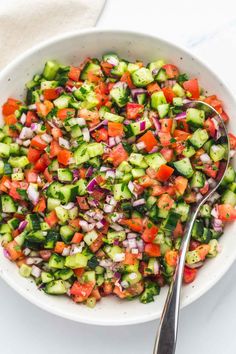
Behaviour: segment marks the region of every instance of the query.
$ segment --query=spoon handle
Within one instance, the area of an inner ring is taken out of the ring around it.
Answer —
[[[186,224],[185,233],[182,241],[178,263],[176,267],[172,282],[171,282],[163,311],[161,318],[158,332],[156,338],[153,354],[174,354],[177,340],[178,322],[181,290],[183,274],[185,262],[186,253],[188,249],[189,243],[191,237],[191,233],[193,225],[197,216],[200,205],[197,205],[192,212]]]

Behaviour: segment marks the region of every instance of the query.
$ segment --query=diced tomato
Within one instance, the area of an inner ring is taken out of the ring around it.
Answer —
[[[174,182],[174,186],[176,190],[179,195],[183,195],[187,187],[188,183],[188,179],[184,177],[180,176],[179,176],[175,178]]]
[[[230,143],[230,149],[235,150],[236,148],[236,136],[231,133],[228,134],[228,135]]]
[[[97,302],[98,301],[101,299],[101,296],[98,288],[94,288],[91,293],[91,296],[95,298]]]
[[[61,254],[65,248],[66,247],[65,243],[61,241],[57,241],[54,248],[54,252],[57,253]]]
[[[158,232],[158,227],[153,224],[149,221],[148,221],[142,234],[142,239],[147,243],[152,243],[155,239],[156,236]]]
[[[169,162],[173,160],[174,153],[173,149],[172,149],[165,147],[166,148],[162,148],[160,152],[163,156],[167,162]]]
[[[23,256],[23,254],[18,243],[14,240],[5,245],[4,247],[8,253],[10,258],[12,261],[16,261],[18,259]]]
[[[63,134],[60,128],[52,128],[51,131],[51,133],[54,139],[56,140],[60,139],[58,138],[63,136]]]
[[[183,226],[181,222],[179,220],[178,222],[175,229],[174,228],[173,234],[174,238],[182,237],[184,232]]]
[[[121,222],[119,223],[126,226],[130,229],[137,232],[142,232],[143,228],[143,220],[140,218],[134,218],[130,219],[122,219],[118,222]]]
[[[55,99],[59,97],[60,93],[59,92],[56,88],[49,88],[51,89],[47,89],[43,90],[43,94],[45,99],[50,101]]]
[[[200,242],[195,240],[191,240],[190,243],[189,250],[191,251],[195,250],[198,246],[200,246],[201,243]]]
[[[105,74],[105,75],[109,76],[110,74],[110,72],[113,67],[113,65],[107,62],[103,61],[101,61],[100,64],[102,69]]]
[[[21,200],[21,195],[18,193],[17,188],[17,187],[12,184],[11,183],[11,187],[8,193],[13,199],[17,200]]]
[[[130,252],[126,251],[125,254],[125,258],[123,262],[124,265],[134,265],[137,260],[137,255],[133,254]]]
[[[80,68],[72,66],[70,66],[70,70],[68,74],[69,79],[73,80],[74,81],[79,81],[80,76],[81,72]]]
[[[198,81],[197,79],[190,79],[192,80],[185,81],[183,84],[184,89],[189,92],[190,92],[191,95],[191,99],[198,99],[200,95],[200,90],[199,86]]]
[[[157,204],[160,209],[169,210],[173,207],[174,203],[174,200],[167,194],[162,194],[159,199],[158,198]]]
[[[210,165],[204,165],[204,167],[203,172],[208,176],[212,178],[216,178],[218,171],[220,162],[218,161]]]
[[[7,191],[11,186],[11,182],[9,177],[5,175],[4,175],[1,180],[0,183],[0,191],[4,192],[8,192]]]
[[[191,192],[189,193],[185,196],[184,197],[184,201],[189,204],[197,202],[196,201],[196,194],[195,192]]]
[[[41,212],[44,212],[46,208],[46,202],[44,197],[41,197],[39,201],[34,208],[34,212],[39,212],[37,213]]]
[[[189,132],[189,126],[186,120],[187,119],[182,119],[177,121],[177,125],[178,129],[185,131],[185,132]]]
[[[104,242],[103,241],[103,237],[104,237],[102,233],[100,233],[95,241],[89,246],[90,250],[94,253],[98,251],[100,249]]]
[[[69,161],[71,157],[71,152],[67,150],[63,149],[59,151],[58,156],[58,162],[64,165],[65,166],[69,164]]]
[[[52,182],[53,180],[53,179],[52,175],[49,171],[47,167],[44,171],[44,176],[47,181],[48,182]]]
[[[47,143],[43,140],[41,138],[39,135],[36,135],[31,141],[31,146],[39,150],[43,150],[47,147]]]
[[[85,119],[91,128],[94,126],[96,126],[100,121],[99,115],[98,111],[91,111],[85,108],[78,110],[78,116]]]
[[[150,176],[145,175],[145,176],[140,177],[138,182],[140,186],[144,188],[148,188],[155,185],[156,183],[156,181],[152,178],[148,177]]]
[[[81,278],[85,271],[85,269],[83,268],[75,268],[77,269],[73,269],[73,271],[77,278]]]
[[[50,151],[49,155],[51,159],[52,158],[58,156],[59,153],[62,149],[58,142],[54,140],[53,140],[50,145]]]
[[[172,103],[173,102],[173,98],[177,96],[175,94],[171,87],[165,87],[163,88],[162,89],[162,90],[166,99],[166,100],[168,103]]]
[[[127,294],[125,290],[122,290],[122,288],[116,285],[115,286],[113,290],[113,293],[119,297],[121,299],[125,299],[127,296]]]
[[[209,190],[209,184],[208,183],[204,183],[206,184],[201,188],[199,189],[201,190],[199,190],[202,195],[206,194]]]
[[[229,120],[230,119],[228,115],[225,111],[222,111],[221,116],[224,122],[227,123]]]
[[[192,269],[185,266],[184,268],[184,272],[183,277],[184,283],[188,284],[194,281],[197,275],[197,269]]]
[[[150,95],[154,92],[158,91],[162,90],[161,89],[157,82],[153,82],[148,85],[147,86],[147,90]]]
[[[152,191],[151,195],[154,196],[159,196],[165,193],[166,193],[166,188],[163,186],[158,185],[154,185]]]
[[[15,113],[16,109],[17,111],[21,103],[20,101],[12,98],[8,98],[8,100],[3,104],[2,108],[2,112],[3,116],[8,116]]]
[[[157,174],[156,170],[150,167],[149,166],[146,170],[146,172],[149,178],[150,176],[151,179],[155,179],[156,178],[156,174]]]
[[[158,142],[155,137],[152,131],[148,130],[145,134],[138,139],[138,142],[143,142],[145,146],[145,150],[148,152],[152,151],[152,150],[156,145],[157,147]]]
[[[145,246],[144,252],[150,257],[160,257],[161,255],[160,249],[160,245],[158,244],[147,243]]]
[[[222,114],[223,111],[222,106],[222,101],[219,100],[216,95],[211,95],[213,96],[209,96],[204,99],[204,103],[205,102],[212,106],[218,113]]]
[[[84,235],[82,233],[76,232],[73,237],[71,241],[71,243],[80,243],[83,239]]]
[[[107,142],[108,140],[108,133],[107,129],[103,128],[95,130],[92,134],[93,139],[94,139],[98,142],[102,142],[100,141]]]
[[[16,120],[15,114],[11,114],[9,115],[4,117],[4,120],[5,124],[9,125],[13,125],[17,123],[17,118]]]
[[[113,165],[116,167],[120,165],[121,163],[122,162],[127,160],[129,156],[128,154],[121,143],[112,149],[112,150],[109,156],[109,157],[112,161]]]
[[[112,285],[111,281],[107,280],[103,283],[103,291],[105,296],[106,296],[110,295],[113,291],[113,283]]]
[[[98,84],[98,82],[102,79],[97,75],[95,75],[92,71],[88,71],[87,74],[87,80],[91,83]]]
[[[171,145],[171,141],[172,137],[170,133],[166,132],[160,132],[162,131],[158,132],[158,135],[161,145],[164,147]]]
[[[172,167],[165,165],[161,165],[157,172],[156,177],[158,181],[163,182],[167,181],[170,177],[173,174],[174,170]]]
[[[80,228],[80,219],[79,218],[75,218],[77,219],[69,220],[69,223],[74,229],[79,230]]]
[[[229,221],[236,220],[236,211],[232,205],[228,204],[222,204],[217,206],[218,214],[219,219],[223,221]]]
[[[197,253],[198,251],[199,256],[202,261],[205,260],[206,257],[209,252],[210,248],[211,247],[207,244],[202,244],[196,248]]]
[[[175,129],[174,133],[173,134],[174,138],[178,139],[180,141],[184,141],[188,139],[191,134],[182,130]]]
[[[77,196],[76,198],[77,200],[78,205],[79,203],[79,208],[82,210],[89,210],[90,207],[89,206],[87,202],[87,201],[86,197],[80,196],[81,197]]]
[[[130,102],[128,102],[126,106],[126,110],[127,118],[128,119],[134,120],[141,116],[144,110],[144,105]]]
[[[93,289],[95,284],[92,282],[82,283],[84,284],[77,282],[79,281],[75,281],[70,290],[71,295],[75,295],[80,297],[81,299],[81,301],[83,301],[87,299],[91,293]]]
[[[47,222],[49,226],[53,227],[54,226],[58,223],[58,219],[55,211],[51,211],[48,215],[49,216],[45,217],[45,222]]]
[[[32,123],[36,123],[38,120],[37,114],[36,113],[32,111],[28,111],[26,115],[26,120],[25,125],[28,127],[30,127]]]
[[[171,64],[166,64],[161,67],[166,70],[166,73],[169,79],[173,79],[177,77],[179,75],[179,71],[177,67],[175,65]]]
[[[128,83],[127,84],[130,89],[136,88],[135,87],[135,86],[132,81],[130,73],[127,70],[122,76],[120,80],[122,82]]]
[[[178,259],[178,252],[174,250],[170,250],[166,252],[165,256],[165,260],[167,264],[168,265],[172,267],[175,267],[177,263]]]
[[[184,149],[185,149],[185,145],[184,142],[178,141],[176,141],[176,142],[172,144],[172,147],[177,155],[181,155]]]
[[[40,158],[42,151],[35,149],[36,148],[29,147],[27,157],[30,163],[34,163],[33,164]]]
[[[48,154],[43,154],[38,160],[35,164],[34,167],[34,169],[40,172],[44,172],[44,171],[50,163],[50,161],[47,155]]]
[[[170,133],[172,128],[173,120],[170,118],[164,118],[160,120],[161,126],[161,132],[166,133]]]
[[[211,118],[208,118],[204,123],[204,127],[208,132],[210,135],[210,136],[214,138],[216,133],[216,128],[214,123]]]
[[[75,109],[73,108],[62,108],[64,109],[59,109],[57,112],[57,117],[62,120],[64,121],[65,119],[69,118],[73,118],[75,115]]]
[[[24,174],[25,174],[26,181],[29,183],[36,183],[36,181],[37,183],[38,173],[33,170],[26,170]]]
[[[108,135],[111,137],[115,137],[117,136],[122,137],[124,132],[124,127],[122,123],[116,122],[110,122],[109,120],[108,125]]]
[[[48,100],[46,100],[42,103],[43,102],[36,102],[36,108],[38,115],[45,118],[51,111],[53,108],[54,107],[52,102]]]

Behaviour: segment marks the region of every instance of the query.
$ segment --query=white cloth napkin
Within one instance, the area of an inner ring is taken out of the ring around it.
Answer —
[[[40,42],[57,35],[68,32],[95,25],[105,3],[105,0],[0,0],[0,70],[11,61],[19,54]]]

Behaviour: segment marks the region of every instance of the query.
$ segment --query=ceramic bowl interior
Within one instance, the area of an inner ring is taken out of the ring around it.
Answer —
[[[152,36],[124,31],[102,30],[89,30],[58,37],[45,43],[25,53],[4,69],[0,75],[0,105],[9,97],[24,98],[23,88],[26,82],[32,78],[33,74],[41,72],[45,61],[49,59],[56,59],[64,64],[78,64],[86,57],[101,57],[105,52],[112,51],[117,52],[119,56],[131,60],[140,59],[147,63],[158,58],[163,58],[168,62],[176,64],[182,71],[199,78],[201,84],[210,94],[215,93],[223,100],[226,110],[231,117],[230,130],[236,131],[236,122],[234,115],[236,111],[236,103],[228,89],[210,69],[189,53],[172,44]],[[130,301],[121,301],[114,297],[103,298],[93,310],[83,306],[77,305],[67,298],[49,296],[38,290],[33,282],[20,276],[17,267],[6,259],[1,250],[0,255],[0,275],[10,286],[27,299],[38,306],[56,315],[80,322],[101,325],[118,325],[135,324],[159,318],[163,307],[168,288],[162,289],[160,296],[156,297],[156,301],[146,305],[141,304],[138,300]],[[205,266],[201,269],[195,282],[188,286],[183,286],[182,299],[182,306],[186,306],[198,298],[210,288],[223,276],[235,259],[236,253],[236,222],[227,226],[224,235],[219,242],[222,247],[221,253],[215,258],[206,262]]]

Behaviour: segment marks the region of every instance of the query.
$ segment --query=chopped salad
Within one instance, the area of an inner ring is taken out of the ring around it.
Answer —
[[[226,122],[230,119],[223,109],[223,104],[215,95],[207,96],[196,78],[189,78],[186,73],[181,73],[175,65],[158,60],[145,65],[142,61],[129,62],[120,58],[115,53],[107,53],[101,60],[88,58],[78,66],[64,66],[55,61],[47,61],[43,71],[26,84],[27,92],[24,102],[10,97],[1,107],[5,123],[0,132],[0,239],[5,257],[19,266],[19,273],[24,277],[32,277],[39,288],[47,294],[69,296],[75,303],[85,303],[92,308],[102,297],[113,294],[121,299],[132,299],[138,297],[142,303],[152,302],[163,286],[171,281],[178,258],[178,253],[185,226],[192,204],[201,199],[216,183],[215,179],[221,172],[227,150],[227,146],[221,136],[217,120],[205,106],[199,109],[191,107],[191,101],[198,99],[206,102],[215,108]],[[236,219],[236,192],[235,171],[230,164],[219,189],[201,209],[194,226],[184,272],[184,283],[191,283],[207,258],[215,257],[219,251],[218,240],[223,233],[224,223]],[[236,136],[229,134],[232,157],[236,148]]]

